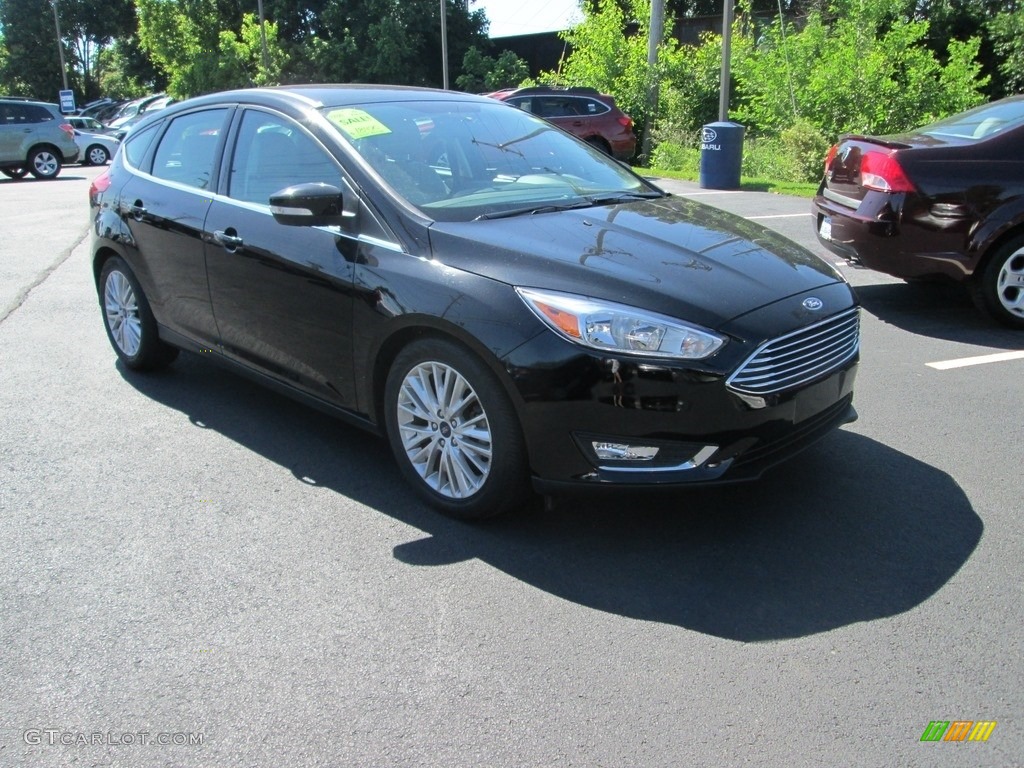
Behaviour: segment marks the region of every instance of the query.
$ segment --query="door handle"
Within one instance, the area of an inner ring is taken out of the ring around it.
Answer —
[[[243,239],[235,234],[234,230],[223,231],[218,230],[214,232],[214,239],[227,250],[232,251],[244,245]]]
[[[129,214],[137,221],[141,221],[143,217],[147,212],[147,211],[141,200],[136,200],[128,209]]]

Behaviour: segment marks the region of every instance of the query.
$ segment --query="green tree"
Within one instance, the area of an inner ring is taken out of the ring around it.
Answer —
[[[756,134],[778,134],[800,117],[810,122],[831,138],[845,132],[892,133],[971,106],[982,100],[981,88],[987,83],[976,62],[980,40],[949,41],[945,65],[925,44],[929,22],[900,17],[901,0],[837,0],[832,7],[836,19],[828,25],[821,13],[812,12],[802,30],[777,24],[760,31],[760,36],[738,35],[735,40],[732,67],[736,84],[733,114]]]
[[[495,91],[518,86],[529,78],[529,69],[527,63],[512,51],[504,50],[495,58],[484,54],[474,45],[464,55],[462,63],[462,74],[456,78],[456,85],[461,90],[474,93]]]
[[[0,6],[0,27],[4,32],[7,55],[0,73],[0,89],[11,95],[22,95],[53,102],[57,101],[59,90],[64,87],[57,47],[53,10],[48,0],[4,0]],[[70,55],[66,49],[65,56]]]
[[[167,92],[178,99],[218,90],[276,82],[285,56],[277,43],[277,29],[273,21],[265,24],[269,56],[268,67],[263,66],[258,22],[252,14],[243,14],[236,19],[214,0],[137,0],[140,43],[160,69],[167,75]]]
[[[989,22],[988,29],[998,62],[998,70],[1000,77],[1000,88],[997,95],[1005,95],[1024,92],[1024,6],[1018,10],[1000,13]]]

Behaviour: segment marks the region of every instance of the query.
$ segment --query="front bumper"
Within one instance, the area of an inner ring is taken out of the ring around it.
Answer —
[[[769,467],[788,459],[838,427],[857,418],[852,402],[858,359],[856,355],[830,374],[792,391],[752,400],[726,386],[727,372],[704,371],[679,365],[649,364],[621,357],[612,359],[592,355],[546,333],[517,350],[509,370],[522,398],[521,417],[536,488],[542,492],[580,485],[669,486],[734,482],[758,478]],[[625,461],[598,457],[595,446],[604,444],[658,447],[658,454],[648,461]]]

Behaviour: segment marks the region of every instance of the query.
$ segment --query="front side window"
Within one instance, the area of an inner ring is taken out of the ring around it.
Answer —
[[[529,113],[500,102],[425,101],[378,103],[323,108],[323,113],[340,135],[392,191],[436,221],[458,221],[511,213],[541,206],[573,207],[598,204],[598,200],[624,196],[655,197],[661,194],[615,161]]]
[[[204,190],[213,188],[217,150],[223,131],[223,127],[228,110],[223,108],[185,114],[173,119],[160,141],[155,153],[152,172],[153,176]]]
[[[324,149],[295,123],[280,116],[248,109],[243,116],[232,161],[228,193],[234,199],[267,205],[271,195],[289,186],[310,182],[319,182],[341,187],[342,177],[338,166]]]

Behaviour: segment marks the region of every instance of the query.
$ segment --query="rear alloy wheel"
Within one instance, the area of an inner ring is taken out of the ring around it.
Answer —
[[[527,489],[527,463],[520,426],[511,403],[493,373],[467,349],[450,341],[430,339],[415,342],[399,353],[388,376],[385,393],[385,415],[389,441],[404,477],[434,506],[454,518],[481,519],[502,513],[524,501]]]
[[[93,165],[105,165],[108,161],[110,156],[106,148],[100,145],[92,145],[86,149],[85,157],[88,164]]]
[[[12,168],[0,169],[3,174],[9,178],[16,180],[22,179],[28,173],[27,169],[18,167],[20,168]]]
[[[109,339],[117,355],[127,367],[136,370],[154,370],[165,366],[177,358],[178,350],[159,340],[157,325],[145,296],[134,275],[122,259],[115,257],[105,262],[100,279],[100,297],[105,328]]]
[[[1001,323],[1013,328],[1024,329],[1024,236],[1018,236],[1002,246],[996,251],[980,276],[976,278],[972,286],[975,302],[985,311]]]
[[[46,180],[55,178],[59,173],[61,169],[61,159],[49,147],[42,147],[33,150],[28,159],[28,168],[32,175],[38,179]]]

